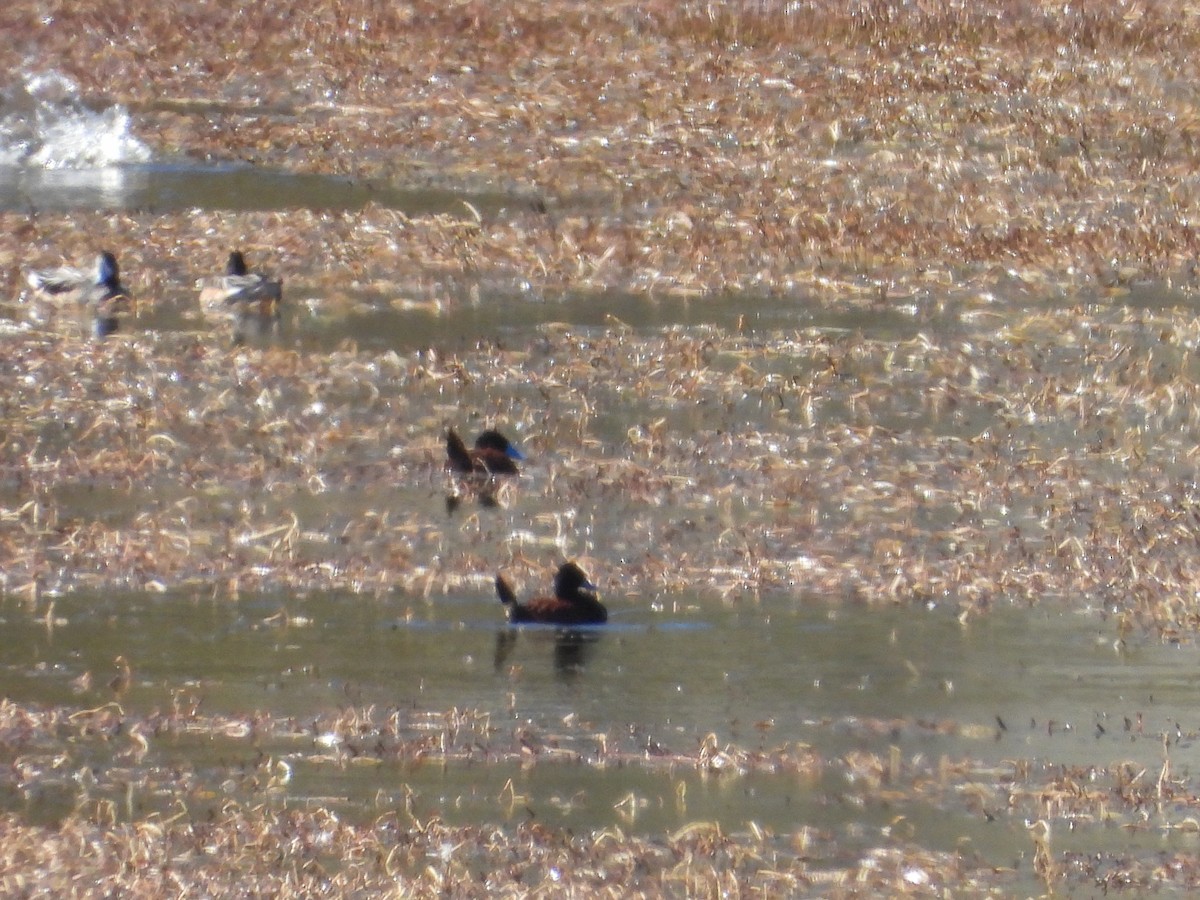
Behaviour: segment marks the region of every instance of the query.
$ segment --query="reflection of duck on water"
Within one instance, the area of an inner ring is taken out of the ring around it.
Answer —
[[[554,651],[554,663],[556,671],[560,673],[575,673],[582,669],[592,646],[599,640],[599,635],[582,631],[566,629],[559,632],[556,636]]]
[[[498,596],[507,609],[509,621],[515,624],[536,623],[571,626],[604,624],[607,620],[607,610],[597,596],[596,589],[579,566],[572,562],[568,562],[559,567],[554,579],[554,593],[553,597],[539,596],[525,602],[518,601],[512,587],[502,575],[497,575],[495,581]]]
[[[600,640],[600,634],[595,631],[588,631],[569,628],[558,629],[553,635],[554,645],[553,659],[555,672],[560,676],[568,677],[576,675],[582,671],[593,646]],[[497,633],[494,661],[494,668],[498,673],[503,669],[518,639],[519,630],[515,629],[502,629]]]

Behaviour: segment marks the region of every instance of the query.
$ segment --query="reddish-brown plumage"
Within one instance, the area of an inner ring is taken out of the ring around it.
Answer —
[[[497,575],[495,582],[498,596],[507,609],[509,621],[515,624],[534,623],[561,625],[583,625],[602,624],[607,621],[607,610],[598,598],[595,587],[589,581],[585,573],[574,563],[568,562],[560,567],[554,579],[554,596],[539,596],[523,603],[518,600],[511,586],[502,575]]]

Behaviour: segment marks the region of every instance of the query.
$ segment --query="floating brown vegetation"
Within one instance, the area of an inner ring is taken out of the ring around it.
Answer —
[[[44,709],[0,703],[0,789],[29,798],[61,798],[30,822],[11,814],[0,818],[0,882],[7,891],[62,891],[74,883],[141,895],[157,890],[224,892],[240,881],[289,896],[388,888],[406,896],[448,891],[457,896],[581,890],[653,896],[666,892],[781,890],[855,895],[896,892],[1029,890],[1030,884],[1135,886],[1150,876],[1142,861],[1107,854],[1055,856],[1055,832],[1094,824],[1163,832],[1196,830],[1197,784],[1170,764],[1178,737],[1165,742],[1162,769],[1150,771],[1122,761],[1109,766],[1045,767],[1017,760],[992,768],[967,759],[856,750],[824,759],[804,744],[753,750],[704,737],[688,749],[670,749],[636,732],[604,734],[568,718],[554,731],[498,720],[487,712],[353,709],[305,722],[258,713],[252,717],[207,715],[181,694],[172,711],[139,716],[113,703],[90,709]],[[491,800],[490,824],[457,824],[427,813],[418,775],[421,766],[468,767],[482,764],[583,767],[594,771],[639,770],[660,775],[663,790],[686,812],[688,773],[707,779],[742,779],[767,773],[825,803],[893,811],[890,826],[865,833],[857,826],[777,832],[750,821],[737,830],[699,819],[657,836],[622,829],[636,824],[637,794],[613,806],[613,825],[585,837],[552,826],[534,809],[551,805],[552,798],[527,796],[524,780],[510,781]],[[995,831],[1001,822],[1029,823],[1028,862],[1015,869],[989,867],[965,844],[954,853],[926,851],[907,842],[906,812],[925,806],[954,813]],[[367,764],[388,768],[391,786],[366,806],[289,796],[286,789],[294,773]],[[906,732],[955,732],[991,741],[992,728],[947,722],[851,720],[823,725],[900,738]],[[205,738],[227,761],[181,769],[175,748],[190,736]],[[1180,864],[1156,876],[1179,887],[1192,884],[1191,868]]]
[[[0,27],[25,37],[0,51],[8,72],[50,59],[91,91],[133,105],[147,140],[162,152],[403,181],[459,180],[536,189],[548,210],[485,225],[479,248],[464,244],[474,265],[515,264],[538,282],[626,284],[642,289],[785,290],[818,282],[849,291],[865,282],[907,288],[946,266],[984,286],[994,279],[993,267],[1051,270],[1067,283],[1179,272],[1196,251],[1195,114],[1177,85],[1186,83],[1197,59],[1196,9],[1184,2],[1085,5],[1014,0],[997,4],[620,2],[402,4],[395,8],[349,0],[313,8],[273,1],[239,13],[236,27],[216,6],[110,9],[84,3],[44,9],[19,0],[0,13]],[[606,197],[602,209],[571,215],[572,197]]]
[[[940,336],[920,331],[900,342],[814,329],[756,338],[712,329],[640,338],[618,328],[602,333],[548,329],[541,344],[522,351],[481,347],[458,356],[284,349],[234,353],[202,335],[142,335],[95,344],[35,333],[10,337],[0,370],[10,387],[2,402],[0,555],[6,591],[28,597],[78,588],[347,589],[376,595],[396,589],[422,597],[485,584],[498,563],[544,574],[556,554],[594,556],[605,580],[641,597],[695,590],[734,602],[778,591],[875,603],[939,603],[977,614],[995,604],[1077,598],[1174,639],[1192,631],[1199,619],[1193,594],[1200,503],[1191,474],[1200,322],[1150,311],[1075,308],[1010,315],[997,331],[990,313]],[[441,437],[448,411],[481,410],[514,427],[533,459],[508,499],[520,513],[444,517]],[[619,411],[632,424],[625,435],[597,431],[596,422]]]
[[[1191,641],[1200,625],[1200,491],[1196,480],[1200,323],[1185,307],[1195,286],[1197,8],[1190,3],[632,2],[266,2],[246,6],[13,2],[0,8],[3,71],[55,66],[105,103],[129,103],[139,135],[161,155],[424,184],[487,186],[514,197],[500,212],[412,217],[374,205],[346,212],[0,214],[0,294],[8,305],[0,378],[0,591],[52,622],[55,594],[92,587],[213,592],[332,589],[425,602],[452,591],[480,590],[497,566],[540,581],[560,555],[590,556],[611,603],[754,602],[768,593],[835,603],[949,605],[967,621],[999,604],[1063,603],[1112,617],[1115,640],[1139,627],[1170,641]],[[1196,787],[1165,759],[1156,773],[1119,763],[1043,771],[862,752],[821,760],[804,747],[747,750],[707,739],[659,753],[632,738],[500,728],[481,712],[412,715],[356,710],[313,723],[201,715],[184,701],[172,712],[134,716],[115,704],[88,710],[0,707],[7,785],[27,797],[48,786],[69,797],[71,814],[56,826],[0,819],[0,884],[5,893],[215,893],[452,895],[801,893],[829,895],[1005,891],[1013,882],[962,853],[928,852],[892,835],[846,862],[841,834],[739,832],[705,821],[653,838],[608,831],[584,838],[531,823],[461,826],[386,810],[376,822],[351,823],[329,808],[289,809],[280,790],[290,765],[619,765],[706,777],[846,778],[873,801],[897,798],[1028,820],[1032,871],[1048,889],[1064,881],[1104,890],[1196,885],[1195,864],[1180,855],[1061,854],[1058,829],[1113,821],[1128,829],[1195,830]],[[157,329],[156,313],[195,318],[190,285],[239,245],[286,280],[295,311],[418,306],[453,314],[462,285],[607,292],[795,309],[787,327],[661,329],[547,327],[525,343],[405,350],[280,346],[231,353],[206,334]],[[17,300],[22,268],[85,257],[113,247],[144,317],[115,340],[93,344],[28,328]],[[516,428],[532,459],[502,510],[445,518],[440,440],[447,422],[473,419]],[[273,746],[221,791],[155,758],[160,744],[194,734]],[[120,786],[139,779],[176,811],[138,817],[122,802]],[[826,322],[865,310],[892,330],[867,334]],[[853,734],[970,725],[838,722]],[[828,865],[811,864],[812,847],[826,841]]]
[[[101,890],[134,897],[155,897],[165,893],[238,894],[252,889],[278,897],[341,897],[354,893],[407,897],[515,897],[576,894],[612,898],[752,892],[862,896],[884,894],[928,894],[946,885],[989,893],[1005,882],[989,872],[965,872],[952,854],[937,854],[910,847],[875,851],[860,864],[823,870],[805,859],[812,838],[798,832],[795,851],[787,843],[760,836],[727,835],[714,823],[697,823],[661,839],[631,838],[614,828],[587,839],[531,823],[504,829],[491,826],[450,826],[435,820],[415,826],[390,814],[366,826],[347,822],[326,811],[281,811],[230,804],[210,821],[187,823],[173,817],[111,827],[74,818],[55,829],[24,824],[13,817],[0,818],[0,885],[9,894],[52,893],[57,896],[90,896]]]

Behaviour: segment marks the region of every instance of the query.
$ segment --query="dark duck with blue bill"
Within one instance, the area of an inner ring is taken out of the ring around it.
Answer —
[[[608,617],[607,609],[599,600],[596,589],[580,567],[571,561],[560,566],[554,578],[554,596],[537,596],[525,602],[519,601],[512,587],[502,575],[497,575],[495,581],[497,593],[508,614],[509,621],[514,624],[535,623],[565,626],[597,625],[605,623]]]
[[[461,475],[519,475],[517,463],[525,458],[504,435],[495,430],[486,430],[478,436],[473,447],[469,449],[454,429],[450,428],[447,432],[446,448],[447,454],[446,468]]]

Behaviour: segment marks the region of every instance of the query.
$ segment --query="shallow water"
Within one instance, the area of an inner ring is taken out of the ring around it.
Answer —
[[[335,211],[357,209],[372,203],[414,216],[443,213],[467,214],[466,202],[483,214],[492,214],[510,206],[529,206],[536,198],[496,192],[466,193],[326,176],[269,171],[246,165],[206,166],[185,161],[174,163],[131,163],[95,168],[33,168],[26,166],[0,166],[0,209],[47,211],[110,209],[168,213],[191,209],[226,211],[268,211],[307,208]]]
[[[394,349],[402,353],[432,347],[451,352],[472,347],[481,342],[497,342],[504,346],[523,346],[533,334],[548,326],[564,326],[581,335],[626,325],[636,333],[656,332],[670,328],[685,332],[708,327],[758,334],[813,328],[833,334],[854,331],[882,339],[907,340],[929,325],[932,319],[894,312],[872,314],[828,313],[791,298],[771,301],[727,302],[676,297],[659,298],[650,303],[643,297],[620,292],[523,295],[487,287],[481,299],[470,299],[470,289],[450,295],[446,310],[398,309],[366,299],[362,308],[335,317],[323,317],[318,309],[294,311],[291,334],[303,346],[325,349],[349,338],[363,348]]]
[[[271,596],[232,601],[200,595],[73,594],[54,601],[52,626],[30,619],[14,599],[5,604],[5,642],[0,647],[0,692],[17,702],[94,705],[114,699],[106,683],[118,654],[131,661],[135,676],[118,700],[129,713],[169,708],[180,694],[199,701],[208,714],[261,710],[307,722],[347,706],[416,711],[481,710],[502,728],[525,722],[551,735],[582,723],[583,734],[636,735],[636,743],[663,751],[693,753],[708,733],[746,747],[809,744],[831,759],[858,749],[886,754],[895,746],[905,760],[971,757],[1002,770],[1010,759],[1032,758],[1054,766],[1126,759],[1153,770],[1163,759],[1162,733],[1171,736],[1173,755],[1187,757],[1197,723],[1192,697],[1197,650],[1146,643],[1115,647],[1107,631],[1050,609],[1000,611],[964,628],[948,610],[830,608],[784,596],[741,610],[703,608],[686,614],[650,611],[634,599],[612,601],[613,625],[570,647],[550,630],[509,631],[494,596],[482,589],[425,602],[391,595],[372,601],[356,595]],[[847,783],[810,784],[787,775],[702,776],[691,770],[543,762],[529,769],[512,764],[341,765],[329,762],[313,736],[305,740],[167,738],[153,743],[147,764],[175,761],[217,776],[232,762],[269,754],[288,761],[293,773],[285,793],[294,802],[320,799],[361,815],[410,803],[414,815],[464,822],[529,816],[579,829],[615,826],[654,834],[698,820],[718,820],[735,830],[750,822],[783,834],[803,825],[874,835],[901,811],[920,844],[949,850],[965,835],[995,865],[1029,847],[1023,827],[905,801],[900,810]],[[94,687],[80,697],[70,683],[90,670]],[[957,723],[952,734],[899,722]],[[298,624],[280,625],[281,611]]]
[[[148,714],[188,698],[211,714],[244,715],[255,709],[313,724],[304,739],[177,736],[153,741],[143,763],[194,771],[202,785],[196,808],[241,794],[225,782],[230,767],[253,771],[266,755],[291,767],[279,796],[289,803],[324,802],[361,818],[409,805],[415,817],[464,822],[533,818],[579,830],[615,827],[654,835],[705,819],[742,831],[751,822],[784,835],[806,825],[831,831],[844,854],[872,845],[902,817],[912,842],[951,851],[965,838],[994,866],[1029,856],[1031,844],[1022,822],[987,818],[953,798],[928,803],[893,798],[835,776],[815,785],[790,774],[703,775],[691,767],[621,765],[350,762],[320,744],[320,718],[350,707],[420,711],[479,710],[505,730],[526,723],[544,733],[564,732],[586,752],[590,735],[614,735],[647,753],[693,754],[708,736],[744,747],[814,746],[828,760],[859,751],[899,755],[915,769],[965,757],[1007,773],[1013,760],[1034,760],[1045,769],[1125,760],[1157,772],[1166,752],[1184,772],[1199,727],[1193,701],[1197,648],[1168,646],[1136,635],[1120,646],[1099,611],[1067,612],[1049,601],[1034,609],[1004,608],[962,626],[955,606],[883,608],[776,591],[733,608],[695,595],[629,596],[599,576],[612,612],[612,626],[573,643],[544,630],[509,631],[488,582],[427,601],[400,593],[268,595],[231,600],[217,587],[150,595],[73,591],[34,612],[12,595],[3,601],[0,692],[19,703],[91,708],[116,700],[126,710]],[[926,296],[882,310],[827,311],[798,297],[647,298],[619,293],[542,293],[483,282],[446,284],[433,306],[364,293],[347,303],[290,281],[284,343],[320,353],[349,340],[374,353],[456,352],[487,342],[542,353],[546,333],[560,324],[585,337],[627,327],[637,334],[729,332],[765,336],[812,330],[831,335],[852,333],[899,344],[930,332],[944,339],[966,332],[960,302]],[[89,170],[0,169],[0,207],[189,209],[353,208],[375,202],[409,213],[463,212],[463,202],[494,215],[530,199],[504,194],[462,194],[241,169],[149,163]],[[373,501],[445,525],[440,494],[427,483],[370,500],[333,491],[273,500],[309,526]],[[127,490],[71,485],[53,497],[60,516],[121,521],[141,507],[175,501],[159,484]],[[714,425],[711,411],[615,397],[601,398],[592,433],[613,442],[643,421],[670,415],[673,426]],[[583,549],[633,555],[641,549],[626,528],[633,500],[580,513]],[[33,796],[0,793],[0,804],[48,821],[68,812],[86,791],[68,777]],[[1188,847],[1195,836],[1061,833],[1054,849]],[[132,327],[170,335],[200,329],[185,285]],[[772,406],[752,397],[722,414],[721,428],[753,430],[771,416]],[[971,438],[986,428],[991,411],[981,406],[940,427]],[[762,371],[805,372],[815,364],[778,355],[749,358]],[[118,655],[133,665],[133,683],[117,696],[106,685]],[[879,420],[895,428],[932,426],[925,411],[914,407]],[[152,789],[129,787],[126,812],[157,809]],[[515,545],[515,513],[498,510],[487,524]],[[725,515],[753,523],[771,516],[745,499]],[[697,510],[683,505],[647,513],[658,527]],[[1049,423],[1040,432],[1047,445],[1083,441]],[[19,484],[0,484],[0,502],[15,506],[26,501]],[[712,365],[729,371],[742,362],[718,353]],[[90,671],[93,686],[79,694],[73,685]]]
[[[478,214],[494,214],[509,206],[525,206],[542,202],[536,194],[493,191],[467,192],[261,169],[247,164],[227,163],[213,165],[163,157],[135,135],[130,111],[83,96],[74,80],[53,70],[11,73],[0,85],[0,210],[57,211],[82,210],[139,210],[164,213],[193,209],[220,211],[282,210],[302,208],[336,211],[360,208],[369,203],[415,215],[443,213],[466,214],[469,204]],[[215,107],[187,106],[186,112],[203,116]],[[272,113],[287,117],[289,110]]]
[[[589,633],[583,647],[565,648],[552,628],[508,629],[494,595],[483,584],[479,592],[416,602],[398,595],[369,600],[357,595],[273,596],[231,601],[198,595],[74,594],[54,599],[52,627],[23,615],[18,601],[9,599],[1,687],[7,696],[24,701],[71,702],[70,681],[89,669],[101,676],[119,654],[132,661],[137,675],[122,703],[144,710],[163,704],[180,686],[198,685],[209,711],[231,714],[267,706],[277,715],[307,717],[344,702],[429,709],[480,708],[502,717],[511,713],[545,725],[572,714],[603,729],[637,724],[677,749],[690,749],[709,725],[724,743],[823,742],[831,753],[862,745],[862,735],[850,734],[842,745],[818,726],[829,720],[912,718],[982,726],[970,753],[996,763],[1017,751],[1067,764],[1086,763],[1105,747],[1145,762],[1161,755],[1161,745],[1125,728],[1124,720],[1142,715],[1146,734],[1200,725],[1189,705],[1198,650],[1150,643],[1115,647],[1106,629],[1082,627],[1077,612],[1001,611],[964,627],[948,611],[829,609],[798,599],[778,598],[741,610],[713,610],[684,596],[675,600],[695,611],[676,614],[648,609],[636,599],[610,599],[611,626]],[[877,748],[896,740],[934,752],[952,752],[960,737],[884,734]],[[275,619],[282,612],[301,625],[281,626]],[[513,642],[498,661],[498,647],[507,636]]]

